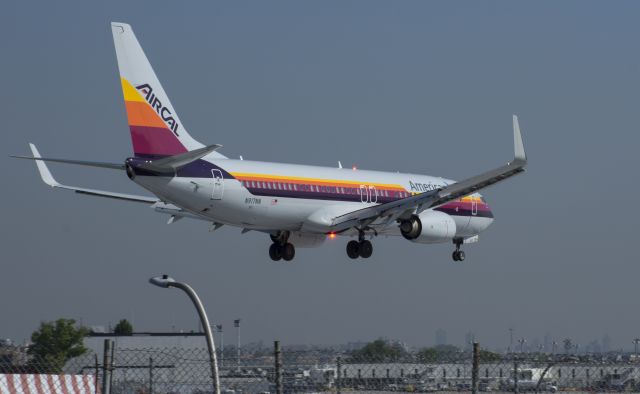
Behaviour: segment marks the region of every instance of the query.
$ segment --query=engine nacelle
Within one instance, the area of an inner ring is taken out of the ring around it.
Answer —
[[[410,219],[404,220],[400,223],[400,230],[405,239],[418,243],[438,243],[452,240],[456,234],[456,223],[450,215],[437,211],[425,211],[418,215],[413,215]]]

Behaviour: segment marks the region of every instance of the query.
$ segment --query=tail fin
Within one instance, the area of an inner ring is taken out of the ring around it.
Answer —
[[[198,149],[205,146],[192,138],[184,127],[136,38],[131,26],[125,23],[113,22],[111,24],[121,81],[132,141],[135,156],[156,158],[160,156],[175,155]],[[221,157],[225,157],[215,152],[211,154]]]

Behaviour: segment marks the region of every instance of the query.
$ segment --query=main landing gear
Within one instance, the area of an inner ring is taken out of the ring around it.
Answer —
[[[270,237],[273,242],[269,249],[269,254],[270,258],[274,261],[284,260],[289,261],[293,260],[295,253],[295,249],[294,245],[288,242],[289,234],[291,234],[287,231],[283,231],[275,235],[271,234]]]
[[[360,230],[359,233],[359,241],[352,240],[348,242],[346,248],[347,254],[351,259],[355,259],[359,257],[366,258],[371,257],[373,250],[372,243],[368,240],[364,240],[364,231]]]
[[[459,249],[462,244],[464,239],[458,238],[457,238],[453,241],[456,246],[456,250],[452,253],[452,257],[454,261],[464,261],[465,259],[465,252]]]

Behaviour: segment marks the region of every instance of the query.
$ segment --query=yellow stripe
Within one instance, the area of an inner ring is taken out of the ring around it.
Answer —
[[[362,185],[381,187],[394,188],[405,190],[403,187],[397,184],[387,184],[373,183],[357,181],[337,180],[321,179],[317,178],[295,177],[272,175],[245,173],[233,173],[229,173],[236,178],[250,178],[268,180],[294,181],[305,182],[311,182],[331,184],[340,184],[353,185],[357,186]]]
[[[143,96],[131,85],[125,78],[121,77],[121,81],[124,99],[126,101],[131,101],[146,102]]]

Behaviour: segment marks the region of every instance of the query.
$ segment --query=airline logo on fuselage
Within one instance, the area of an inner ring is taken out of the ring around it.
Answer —
[[[442,187],[443,186],[431,183],[421,183],[409,181],[410,189],[411,192],[426,192],[438,189]]]
[[[136,89],[140,91],[145,95],[145,99],[158,114],[177,137],[178,135],[178,123],[172,115],[171,110],[167,107],[162,105],[161,101],[159,100],[153,92],[153,88],[148,84],[136,85]]]

